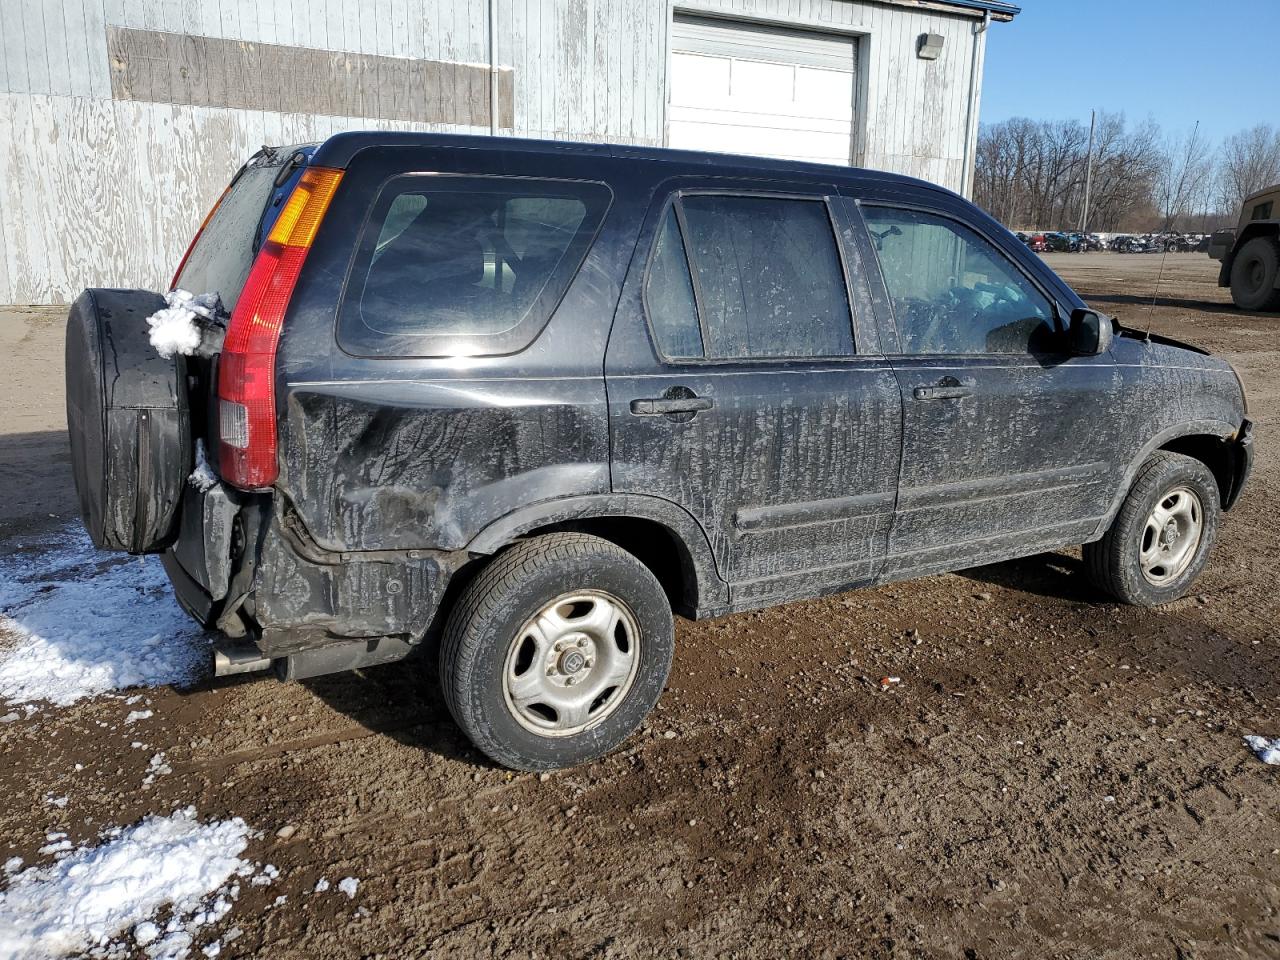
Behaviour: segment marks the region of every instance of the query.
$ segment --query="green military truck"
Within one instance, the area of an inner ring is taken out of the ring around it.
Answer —
[[[1222,261],[1219,277],[1219,286],[1230,286],[1233,301],[1239,309],[1255,311],[1280,311],[1280,183],[1251,194],[1244,199],[1236,229],[1216,231],[1210,239],[1209,256]]]

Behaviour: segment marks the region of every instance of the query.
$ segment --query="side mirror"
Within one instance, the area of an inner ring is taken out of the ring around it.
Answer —
[[[1113,335],[1113,324],[1111,318],[1091,310],[1077,309],[1071,313],[1068,335],[1069,345],[1072,353],[1078,355],[1098,355],[1107,351],[1110,347]]]

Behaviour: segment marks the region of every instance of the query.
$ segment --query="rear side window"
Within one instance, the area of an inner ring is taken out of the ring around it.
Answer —
[[[1270,219],[1272,216],[1274,201],[1268,201],[1257,205],[1252,210],[1251,220],[1263,220]]]
[[[699,358],[705,355],[688,259],[678,224],[676,211],[673,207],[668,209],[656,241],[646,292],[654,333],[665,355],[674,358]]]
[[[233,310],[251,267],[257,250],[256,236],[281,165],[248,165],[238,176],[200,236],[174,285],[194,293],[218,292],[228,312]]]
[[[848,356],[854,353],[850,304],[833,228],[824,201],[756,196],[696,195],[681,196],[667,213],[657,237],[646,287],[647,310],[659,348],[667,358],[754,359]]]
[[[438,356],[498,354],[523,349],[542,328],[579,267],[609,203],[610,193],[603,184],[514,178],[467,178],[408,174],[391,180],[380,191],[359,243],[340,312],[339,337],[344,349],[364,356]]]

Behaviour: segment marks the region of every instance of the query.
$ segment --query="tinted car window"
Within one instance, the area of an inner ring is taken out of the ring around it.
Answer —
[[[875,246],[893,307],[903,353],[994,354],[1054,352],[1062,348],[1055,332],[1054,310],[1048,299],[1020,272],[1006,256],[977,233],[953,220],[917,211],[867,206],[862,211]]]
[[[852,323],[846,287],[831,223],[823,201],[715,195],[691,195],[680,199],[687,228],[688,254],[697,279],[698,305],[706,338],[706,356],[717,359],[845,356],[853,353]]]
[[[675,358],[704,357],[704,344],[699,324],[689,265],[676,214],[673,207],[668,209],[657,237],[646,287],[647,308],[658,345],[665,356]]]
[[[175,282],[176,287],[195,293],[217,292],[228,312],[233,310],[257,252],[256,234],[280,166],[255,164],[246,167],[233,183],[202,232]]]
[[[542,326],[578,268],[609,201],[604,185],[510,178],[447,178],[410,175],[393,179],[381,192],[362,236],[342,309],[340,336],[344,346],[364,355],[434,355],[500,353],[524,347]]]

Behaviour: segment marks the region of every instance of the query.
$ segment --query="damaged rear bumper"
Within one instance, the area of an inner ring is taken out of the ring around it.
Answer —
[[[271,494],[243,495],[219,483],[203,492],[189,486],[184,493],[179,537],[162,558],[180,604],[201,624],[220,630],[240,648],[251,642],[285,679],[294,679],[394,661],[408,655],[431,628],[452,574],[467,560],[466,554],[441,551],[331,552],[316,546],[281,497]]]

